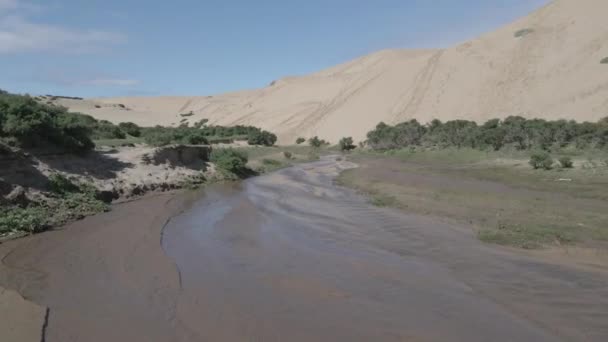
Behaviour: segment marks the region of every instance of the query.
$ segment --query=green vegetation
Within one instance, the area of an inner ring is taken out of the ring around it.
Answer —
[[[296,144],[299,145],[305,142],[306,140],[306,139],[302,137],[298,137],[296,140]]]
[[[543,169],[548,170],[552,169],[552,166],[554,162],[550,155],[548,153],[544,152],[538,152],[540,153],[536,153],[532,154],[531,159],[530,157],[529,164],[535,169]]]
[[[38,233],[53,227],[60,226],[72,221],[109,210],[109,206],[100,199],[99,192],[90,184],[75,184],[61,174],[55,173],[49,177],[49,189],[54,195],[43,201],[33,202],[24,207],[16,206],[0,206],[0,235],[12,232]]]
[[[154,146],[164,146],[172,144],[189,144],[193,145],[208,144],[208,141],[203,131],[197,128],[184,126],[176,127],[167,127],[157,126],[152,128],[145,128],[142,133],[142,137],[147,144]]]
[[[604,58],[599,62],[602,64],[608,64],[608,57],[606,57]]]
[[[470,148],[484,150],[499,150],[503,149],[526,150],[535,150],[584,149],[608,149],[608,119],[603,119],[596,123],[568,121],[564,120],[550,121],[539,119],[527,119],[517,116],[512,116],[503,120],[497,119],[490,120],[482,125],[477,125],[474,121],[456,120],[443,123],[437,119],[426,125],[422,125],[418,121],[413,120],[392,126],[382,123],[367,134],[367,145],[375,150],[387,150],[414,147],[441,148]]]
[[[605,152],[597,151],[577,152],[567,157],[588,166],[577,168],[559,168],[538,172],[527,166],[532,151],[486,151],[468,148],[449,148],[436,150],[424,149],[408,149],[388,151],[363,151],[352,154],[349,158],[363,167],[342,172],[339,178],[339,183],[356,189],[368,195],[372,204],[398,208],[409,212],[436,217],[473,228],[479,238],[486,242],[525,248],[540,248],[550,245],[596,245],[608,242],[608,230],[605,223],[608,219],[608,213],[605,209],[608,200],[608,165]]]
[[[317,136],[314,136],[308,140],[309,145],[314,148],[320,148],[320,147],[329,145],[329,142],[326,141],[318,138],[320,137]]]
[[[283,152],[285,159],[291,160],[293,158],[293,154],[292,153],[288,151],[285,151]]]
[[[339,142],[339,147],[341,151],[346,152],[353,150],[356,148],[356,145],[354,145],[353,138],[351,137],[344,137],[346,138],[342,138]]]
[[[253,130],[248,134],[248,138],[247,140],[249,145],[253,145],[272,146],[276,143],[277,139],[276,135],[267,131]]]
[[[141,135],[141,128],[137,125],[135,123],[129,122],[123,122],[118,125],[119,128],[124,132],[129,135],[133,137],[140,137]]]
[[[534,29],[528,28],[523,29],[519,30],[514,33],[514,37],[519,38],[525,36],[534,32]]]
[[[242,175],[248,172],[247,166],[248,158],[247,153],[231,148],[226,148],[224,149],[216,149],[212,152],[211,156],[210,161],[216,164],[219,169],[230,173],[236,175]]]
[[[565,156],[558,159],[561,167],[565,169],[573,168],[573,162],[571,158],[567,156]]]
[[[33,98],[29,96],[15,95],[0,91],[0,140],[10,145],[21,147],[44,147],[53,146],[74,152],[82,152],[92,149],[94,145],[90,137],[92,132],[83,115],[68,112],[65,108],[40,104]]]

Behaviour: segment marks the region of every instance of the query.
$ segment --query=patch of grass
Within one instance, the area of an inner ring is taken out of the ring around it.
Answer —
[[[549,244],[564,245],[570,245],[575,243],[578,239],[577,235],[571,227],[537,224],[523,224],[500,222],[495,229],[481,229],[478,233],[478,238],[484,242],[507,246],[513,246],[525,249],[537,249]]]
[[[396,198],[396,197],[384,194],[375,194],[370,196],[370,203],[378,207],[398,207],[399,202]]]
[[[527,156],[516,153],[510,160],[504,152],[489,153],[484,157],[464,150],[462,155],[448,155],[441,151],[419,153],[402,152],[389,154],[369,153],[355,153],[351,158],[362,167],[345,171],[337,178],[337,183],[357,190],[368,195],[375,205],[396,207],[419,214],[429,215],[473,227],[482,241],[524,248],[538,248],[548,245],[586,244],[592,241],[608,241],[608,230],[605,224],[608,220],[608,169],[600,166],[590,169],[569,169],[557,168],[539,173],[527,167]]]
[[[519,38],[523,37],[530,34],[534,33],[534,29],[528,28],[523,29],[519,30],[514,33],[514,37]]]
[[[81,192],[64,192],[58,197],[49,199],[43,202],[30,203],[28,207],[23,208],[15,206],[13,207],[0,207],[0,234],[4,234],[15,232],[38,233],[54,227],[60,226],[85,217],[104,212],[109,210],[109,205],[96,198],[96,193],[91,186],[82,185],[79,188]]]

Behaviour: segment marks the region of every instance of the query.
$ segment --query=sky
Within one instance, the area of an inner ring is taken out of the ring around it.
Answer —
[[[238,90],[262,87],[281,77],[308,74],[380,50],[390,48],[427,48],[448,47],[504,25],[545,4],[548,0],[295,0],[172,0],[0,0],[0,89],[21,93],[90,97],[176,95],[210,95]]]

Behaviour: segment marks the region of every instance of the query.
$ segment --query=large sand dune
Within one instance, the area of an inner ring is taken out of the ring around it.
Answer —
[[[414,118],[425,122],[435,118],[443,120],[462,118],[481,121],[494,117],[513,115],[551,119],[563,118],[594,121],[608,115],[608,65],[599,62],[608,55],[608,0],[556,0],[526,17],[496,31],[451,48],[439,50],[386,50],[307,76],[281,79],[262,89],[203,97],[132,97],[79,100],[59,100],[63,105],[113,122],[132,121],[142,125],[179,124],[182,113],[194,112],[187,118],[191,123],[206,117],[213,124],[247,124],[259,126],[277,133],[281,143],[292,143],[297,136],[309,137],[316,135],[334,142],[346,135],[359,140],[380,121],[395,123]],[[126,109],[116,105],[123,104]]]

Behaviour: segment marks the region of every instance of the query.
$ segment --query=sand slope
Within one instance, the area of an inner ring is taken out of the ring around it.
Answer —
[[[601,59],[608,56],[608,0],[557,0],[508,26],[452,48],[440,50],[391,50],[383,51],[307,76],[282,79],[265,88],[210,97],[135,97],[58,101],[74,110],[85,112],[114,122],[131,121],[144,125],[178,124],[182,118],[179,114],[192,111],[194,115],[187,118],[191,122],[207,117],[212,124],[253,124],[277,133],[281,143],[292,143],[296,137],[318,135],[333,142],[349,134],[359,140],[380,121],[394,123],[413,118],[426,121],[436,118],[443,120],[462,118],[482,121],[488,118],[515,115],[553,119],[564,118],[594,121],[608,114],[608,64],[600,64]],[[515,38],[515,32],[527,28],[534,32]],[[123,104],[126,110],[116,105]]]

